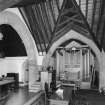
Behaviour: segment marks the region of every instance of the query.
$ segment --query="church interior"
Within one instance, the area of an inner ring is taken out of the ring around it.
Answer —
[[[0,0],[0,105],[105,105],[105,42],[105,0]]]

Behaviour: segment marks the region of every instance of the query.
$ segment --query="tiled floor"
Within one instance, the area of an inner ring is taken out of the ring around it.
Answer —
[[[18,90],[10,92],[7,98],[3,100],[0,101],[0,105],[23,105],[30,99],[37,94],[33,93],[29,93],[28,91],[28,88],[26,87],[24,88],[19,88]]]

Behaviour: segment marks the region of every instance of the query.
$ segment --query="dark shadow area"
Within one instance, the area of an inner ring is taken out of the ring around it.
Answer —
[[[101,94],[97,91],[93,90],[79,90],[77,91],[76,91],[75,95],[73,97],[72,104],[75,105],[105,105],[105,95]]]
[[[0,40],[0,47],[1,57],[10,57],[23,56],[27,56],[26,52],[25,47],[20,37],[16,31],[9,25],[5,24],[4,24],[0,26],[1,33],[3,34],[3,38],[4,39]]]

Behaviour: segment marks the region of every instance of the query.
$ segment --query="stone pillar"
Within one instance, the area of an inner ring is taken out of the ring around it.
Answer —
[[[80,49],[80,78],[82,81],[82,77],[83,67],[83,58],[82,53],[82,49]]]
[[[105,52],[103,51],[102,50],[101,57],[101,62],[102,66],[101,64],[102,70],[99,71],[99,90],[101,88],[105,88]]]
[[[37,66],[34,61],[29,61],[29,88],[30,90],[31,85],[35,84],[35,83],[37,79],[38,72],[37,71]]]
[[[56,69],[58,71],[56,71],[58,78],[59,76],[59,54],[57,50],[56,52],[56,62],[57,60],[56,64],[57,62],[56,66],[57,64]]]
[[[87,57],[88,61],[88,77],[90,77],[90,50],[88,48],[88,53]]]

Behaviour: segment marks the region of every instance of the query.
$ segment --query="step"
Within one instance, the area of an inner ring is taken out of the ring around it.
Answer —
[[[40,89],[29,89],[29,92],[33,92],[36,93],[40,91]]]
[[[90,82],[81,82],[81,84],[80,88],[83,89],[90,89],[91,85]]]

